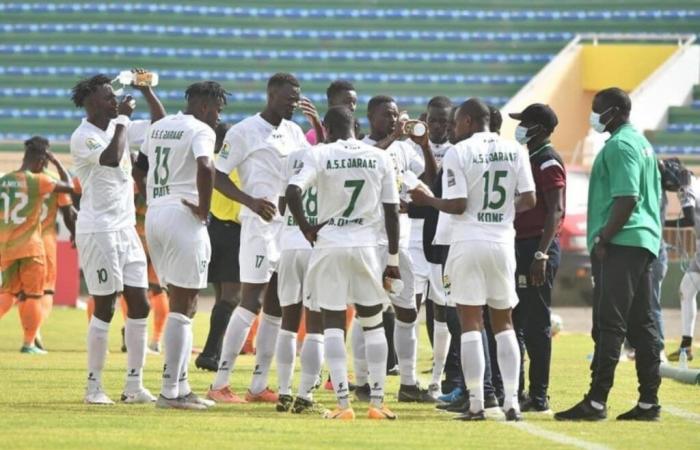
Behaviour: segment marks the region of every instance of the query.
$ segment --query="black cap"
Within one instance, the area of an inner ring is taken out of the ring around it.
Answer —
[[[558,119],[554,111],[547,105],[539,103],[528,105],[521,113],[515,113],[509,114],[510,117],[521,122],[530,122],[541,125],[546,128],[553,131],[558,123]]]

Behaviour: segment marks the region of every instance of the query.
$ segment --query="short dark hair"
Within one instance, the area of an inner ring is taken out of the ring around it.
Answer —
[[[219,122],[214,129],[216,137],[215,153],[218,153],[223,145],[223,142],[228,131],[232,125],[231,123],[223,122]]]
[[[460,105],[458,114],[464,114],[468,116],[473,120],[481,123],[488,124],[490,119],[490,111],[488,106],[480,99],[475,97],[467,100]]]
[[[429,108],[433,107],[434,108],[450,108],[453,106],[451,101],[448,97],[444,96],[436,96],[431,98],[427,106]]]
[[[111,79],[103,74],[98,74],[92,77],[80,80],[72,89],[72,93],[71,98],[76,107],[83,107],[86,99],[100,87],[106,84],[111,84]]]
[[[502,125],[503,119],[500,110],[495,106],[491,104],[487,104],[490,114],[489,128],[490,132],[499,133]]]
[[[597,98],[601,98],[604,103],[610,106],[618,107],[623,114],[629,114],[631,110],[631,100],[627,93],[621,89],[616,87],[612,87],[599,91],[596,95]]]
[[[367,108],[367,114],[372,115],[376,109],[381,105],[389,103],[395,103],[394,98],[386,95],[376,95],[369,100]]]
[[[34,136],[24,142],[25,153],[24,154],[24,158],[35,159],[40,156],[47,152],[49,145],[49,140],[41,136]]]
[[[340,105],[329,108],[324,117],[323,124],[329,129],[343,131],[354,130],[354,125],[355,121],[353,113],[348,107]]]
[[[346,80],[334,80],[329,86],[326,91],[326,96],[328,101],[330,102],[332,98],[343,92],[354,91],[356,90],[353,84]]]
[[[297,78],[293,75],[289,73],[277,73],[269,78],[267,85],[267,89],[283,87],[285,84],[289,84],[295,87],[300,87],[300,84]]]
[[[229,94],[218,82],[212,81],[204,81],[200,82],[194,83],[187,87],[185,93],[185,97],[188,101],[199,98],[199,99],[206,98],[220,101],[223,105],[227,104],[227,96]]]

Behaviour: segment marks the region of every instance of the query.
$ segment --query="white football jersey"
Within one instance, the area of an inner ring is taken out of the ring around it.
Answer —
[[[407,173],[411,172],[416,179],[423,174],[425,167],[424,158],[418,153],[422,151],[411,141],[400,141],[396,140],[385,151],[392,159],[397,181],[396,186],[402,200],[406,202],[410,202],[410,197],[408,193],[409,188],[405,183],[405,178],[407,178]],[[400,214],[400,247],[404,248],[408,248],[411,234],[411,221],[407,214]],[[375,145],[375,141],[366,136],[362,141],[369,145]],[[383,231],[380,240],[380,245],[387,245],[387,239]]]
[[[276,127],[264,120],[259,113],[234,125],[226,134],[223,145],[215,164],[217,170],[229,174],[237,167],[241,182],[240,190],[255,198],[263,198],[277,205],[277,198],[283,196],[286,185],[285,170],[286,158],[293,152],[309,146],[304,134],[300,127],[292,121],[284,120]],[[253,211],[242,205],[240,216],[257,216]]]
[[[311,246],[304,236],[287,206],[285,210],[284,222],[280,245],[280,250],[303,249],[311,249]],[[318,203],[317,190],[316,186],[311,186],[303,192],[302,203],[307,220],[313,225],[317,223],[318,207]],[[296,151],[289,155],[285,168],[285,176],[288,181],[302,170],[305,153],[316,150],[306,149]]]
[[[298,186],[304,191],[313,186],[317,187],[318,209],[318,222],[326,224],[319,232],[315,248],[352,247],[376,246],[381,232],[385,229],[382,204],[399,204],[399,198],[392,160],[386,152],[353,139],[316,146],[305,154],[301,171],[290,179],[289,183]]]
[[[76,233],[88,233],[112,231],[135,226],[134,194],[132,176],[132,166],[129,148],[143,143],[150,122],[146,120],[128,122],[126,126],[126,141],[119,167],[111,167],[100,165],[100,156],[113,139],[116,126],[113,120],[109,122],[107,129],[103,130],[84,119],[71,136],[70,149],[77,176],[82,188],[82,194],[76,226]]]
[[[513,221],[515,217],[515,193],[533,192],[535,188],[527,150],[516,142],[501,138],[497,133],[481,132],[457,144],[447,152],[443,160],[443,199],[467,198],[467,208],[463,214],[452,216],[452,242],[476,240],[503,243],[512,243],[515,236]]]
[[[168,204],[180,204],[183,198],[195,204],[199,202],[197,183],[197,158],[205,156],[210,158],[214,157],[215,133],[210,126],[190,115],[179,112],[175,115],[170,115],[154,123],[149,130],[141,151],[148,158],[147,193],[148,206],[152,206]]]

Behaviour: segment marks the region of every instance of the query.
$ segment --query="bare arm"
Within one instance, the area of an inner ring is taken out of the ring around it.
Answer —
[[[421,189],[413,189],[410,193],[413,203],[419,206],[428,206],[443,212],[456,215],[462,214],[466,210],[467,204],[467,198],[444,199],[435,197],[429,194],[425,191]]]
[[[516,212],[522,212],[526,211],[535,207],[536,203],[536,195],[534,191],[529,191],[531,192],[526,192],[522,193],[515,198],[515,204]]]
[[[101,166],[118,167],[121,161],[125,149],[127,145],[127,139],[126,126],[121,124],[116,125],[114,134],[112,139],[106,148],[102,152],[100,155],[99,162]],[[126,96],[120,103],[118,107],[118,114],[130,117],[134,110],[132,102],[133,98],[130,96]]]
[[[70,205],[60,207],[60,209],[64,222],[71,236],[71,241],[75,240],[74,239],[75,233],[75,209]]]
[[[144,97],[148,105],[151,119],[151,124],[161,119],[166,116],[166,111],[164,107],[159,99],[153,90],[150,86],[140,87],[135,85],[134,88],[139,90]]]
[[[213,185],[213,174],[214,170],[213,161],[207,156],[201,156],[197,158],[197,173],[196,180],[198,192],[198,204],[195,205],[183,199],[182,202],[191,209],[194,214],[203,222],[207,221],[210,208]]]
[[[438,171],[436,160],[430,146],[428,133],[426,132],[423,136],[419,137],[410,136],[411,138],[421,149],[425,164],[425,168],[423,174],[419,178],[428,185],[432,185],[435,179],[435,177]]]
[[[266,221],[270,221],[274,217],[278,207],[273,203],[265,199],[260,199],[252,197],[239,189],[226,173],[216,170],[214,181],[214,187],[226,197],[244,205],[253,211]]]
[[[664,220],[664,226],[669,227],[692,227],[695,225],[694,208],[693,206],[687,206],[682,209],[683,215],[681,218],[672,220]]]
[[[563,187],[545,192],[544,195],[545,204],[547,209],[544,226],[543,234],[540,240],[538,250],[544,253],[548,251],[552,241],[556,235],[558,229],[564,212],[564,196]]]

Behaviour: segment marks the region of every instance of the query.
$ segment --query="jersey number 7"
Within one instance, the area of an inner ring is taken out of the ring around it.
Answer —
[[[343,213],[343,217],[349,217],[352,213],[355,207],[356,202],[363,187],[365,183],[365,180],[346,180],[343,187],[353,189],[349,205]]]

